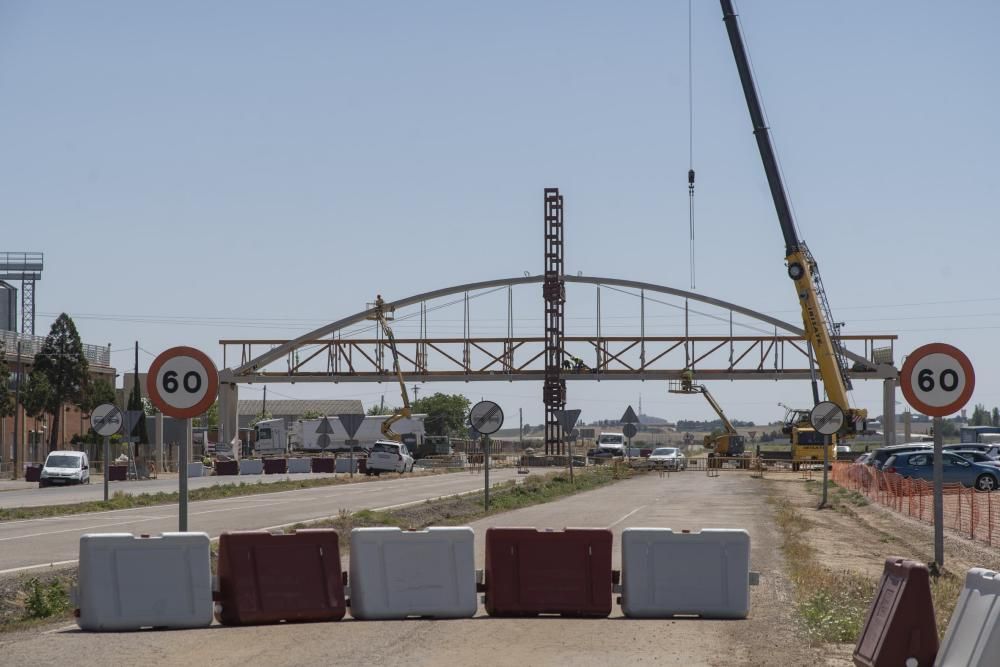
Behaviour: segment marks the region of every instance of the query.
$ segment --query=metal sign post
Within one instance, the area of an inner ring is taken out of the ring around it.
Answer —
[[[494,433],[500,429],[504,420],[504,416],[501,407],[492,401],[481,401],[470,409],[469,420],[471,427],[482,435],[481,446],[484,458],[484,502],[486,511],[489,511],[489,475],[490,453],[488,449],[488,435]]]
[[[147,372],[146,387],[150,400],[165,415],[186,420],[186,436],[180,445],[178,473],[179,483],[179,511],[178,524],[180,532],[186,532],[188,523],[188,467],[193,437],[191,419],[204,413],[212,406],[218,394],[218,372],[214,364],[206,354],[191,347],[179,346],[167,350],[155,358]]]
[[[571,483],[574,478],[573,468],[574,470],[572,443],[576,439],[572,437],[572,433],[582,411],[578,409],[569,410],[564,409],[554,411],[559,421],[563,436],[569,441],[568,454],[569,452],[569,469]]]
[[[943,438],[942,434],[943,418],[960,410],[967,402],[973,393],[975,384],[975,374],[971,363],[966,355],[953,346],[940,343],[931,343],[920,347],[907,356],[900,372],[900,389],[909,404],[924,414],[934,417],[933,424],[934,431],[933,490],[934,542],[935,562],[940,569],[944,564],[943,507]]]
[[[823,474],[822,497],[819,509],[827,506],[828,498],[829,450],[832,436],[843,428],[845,421],[845,414],[839,405],[829,401],[823,401],[816,404],[810,413],[810,423],[817,432],[823,435]]]
[[[630,404],[619,421],[623,424],[623,433],[628,439],[628,444],[625,458],[630,460],[632,447],[631,444],[632,439],[636,434],[638,430],[635,425],[641,421]]]
[[[345,443],[349,448],[349,464],[350,468],[349,475],[352,479],[355,472],[355,465],[354,452],[358,442],[354,437],[365,418],[365,414],[355,413],[346,413],[336,415],[348,436],[348,438]]]
[[[109,501],[110,437],[121,429],[123,422],[123,415],[120,409],[112,404],[102,404],[93,409],[91,416],[91,426],[98,435],[103,436],[103,493],[105,502]]]

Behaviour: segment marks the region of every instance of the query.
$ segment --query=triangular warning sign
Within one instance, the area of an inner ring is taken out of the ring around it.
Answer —
[[[620,423],[639,423],[639,419],[631,405],[629,405],[626,410],[624,414],[620,420]]]
[[[331,424],[326,416],[324,416],[317,428],[316,433],[328,435],[334,432]]]
[[[349,438],[353,439],[365,417],[363,414],[351,413],[337,414],[340,423],[346,431]]]
[[[571,410],[556,410],[555,412],[563,433],[567,436],[572,432],[581,412],[578,408]]]

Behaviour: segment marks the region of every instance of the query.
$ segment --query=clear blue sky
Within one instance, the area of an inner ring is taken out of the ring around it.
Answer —
[[[0,221],[4,250],[43,250],[47,266],[37,294],[42,333],[61,310],[74,315],[85,341],[127,348],[136,340],[153,354],[176,344],[195,345],[221,360],[220,337],[289,337],[363,308],[377,291],[392,299],[445,285],[541,271],[541,191],[553,184],[567,197],[567,270],[687,287],[687,1],[582,2],[61,2],[0,0]],[[975,403],[1000,404],[996,343],[1000,322],[997,248],[1000,69],[1000,5],[994,2],[742,1],[742,21],[802,233],[819,260],[835,313],[851,333],[898,333],[900,352],[937,339],[964,348],[978,369]],[[697,291],[797,322],[797,303],[783,265],[782,245],[717,2],[699,0],[694,15]],[[642,393],[645,412],[670,418],[710,416],[698,398],[669,397],[660,384],[572,384],[570,400],[589,419],[616,417]],[[808,403],[807,383],[721,383],[712,388],[733,417],[761,422],[781,417],[776,402]],[[523,406],[529,424],[541,420],[540,385],[426,385],[425,389],[495,397],[510,415]],[[338,397],[397,400],[390,385],[272,387],[276,395]],[[881,386],[871,382],[854,392],[857,404],[881,413]],[[592,292],[570,293],[574,309],[590,312]],[[620,306],[618,324],[637,328],[635,313]],[[132,364],[125,350],[112,357],[119,369]],[[541,302],[533,302],[524,317],[541,317]]]

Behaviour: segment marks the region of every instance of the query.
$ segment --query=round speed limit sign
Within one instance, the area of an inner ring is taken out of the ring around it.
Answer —
[[[172,348],[160,354],[153,362],[148,371],[146,385],[148,395],[153,404],[166,415],[178,418],[191,418],[205,413],[215,401],[218,391],[218,372],[212,360],[205,353],[190,347],[181,346]]]
[[[957,412],[967,403],[973,392],[975,384],[975,374],[971,363],[964,353],[953,346],[941,343],[934,343],[919,347],[906,358],[900,373],[900,387],[905,398],[911,406],[925,415],[943,417]]]

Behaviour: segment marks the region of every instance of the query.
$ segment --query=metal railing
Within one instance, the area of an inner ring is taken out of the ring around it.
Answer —
[[[9,331],[0,331],[0,340],[4,343],[8,359],[12,361],[16,358],[17,341],[21,341],[21,354],[23,363],[31,363],[35,355],[41,351],[45,336],[35,336]],[[110,367],[110,349],[106,346],[82,344],[83,353],[88,363],[95,366]]]

